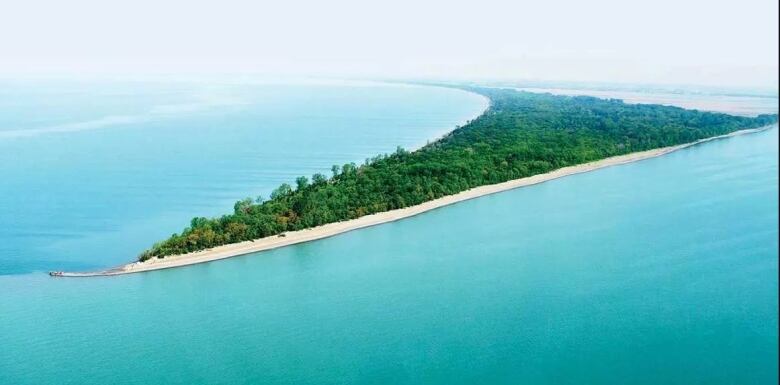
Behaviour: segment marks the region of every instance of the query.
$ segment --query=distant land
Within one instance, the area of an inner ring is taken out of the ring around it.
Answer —
[[[777,87],[750,87],[687,85],[681,84],[649,84],[627,83],[584,82],[566,81],[540,81],[497,81],[481,83],[480,85],[498,88],[539,89],[557,89],[576,90],[585,94],[589,94],[594,91],[606,94],[611,93],[633,93],[650,95],[667,94],[698,96],[739,97],[777,98],[779,95]]]
[[[589,89],[521,87],[517,90],[540,93],[551,93],[556,95],[579,96],[591,96],[606,99],[618,99],[631,104],[655,104],[707,111],[716,111],[733,115],[750,116],[755,116],[765,113],[778,113],[777,96],[738,95],[730,94],[717,94],[713,95],[696,93],[667,91],[661,92],[649,92],[645,90],[611,90]]]
[[[777,114],[739,116],[652,104],[634,104],[615,99],[533,93],[501,88],[461,87],[491,99],[491,105],[482,115],[440,139],[411,153],[400,148],[392,154],[379,155],[358,166],[353,163],[332,166],[332,176],[316,174],[311,177],[299,177],[293,185],[283,184],[273,192],[268,200],[247,198],[236,203],[233,213],[217,218],[196,217],[182,232],[156,244],[141,254],[138,262],[97,273],[63,273],[67,276],[123,274],[200,263],[316,239],[409,216],[451,203],[572,174],[661,155],[705,140],[753,131],[777,123]]]

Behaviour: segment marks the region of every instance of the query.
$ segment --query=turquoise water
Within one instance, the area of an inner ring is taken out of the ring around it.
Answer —
[[[709,143],[658,158],[579,175],[466,202],[407,219],[314,242],[213,263],[122,277],[87,279],[51,279],[39,273],[0,276],[0,384],[70,383],[77,384],[223,383],[324,384],[364,383],[507,384],[769,384],[777,382],[778,336],[778,129]]]
[[[486,102],[481,96],[451,89],[351,84],[289,85],[256,85],[169,83],[82,83],[66,82],[37,84],[0,82],[0,275],[50,270],[91,270],[133,261],[141,250],[187,225],[193,216],[213,216],[231,212],[235,201],[248,196],[269,195],[273,188],[298,176],[322,172],[329,175],[331,165],[355,161],[361,163],[365,158],[395,150],[398,145],[414,149],[482,112]]]

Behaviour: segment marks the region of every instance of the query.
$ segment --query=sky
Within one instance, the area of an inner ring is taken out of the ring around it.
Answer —
[[[0,75],[13,76],[44,74],[94,75],[99,74],[256,74],[268,76],[317,76],[371,78],[534,80],[730,86],[776,88],[778,80],[778,0],[664,0],[642,1],[613,0],[481,1],[398,0],[378,2],[363,0],[252,1],[142,0],[125,1],[97,0],[4,0],[0,17]]]

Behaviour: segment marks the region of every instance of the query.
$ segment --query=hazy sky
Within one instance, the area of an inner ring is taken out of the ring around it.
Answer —
[[[497,0],[449,1],[398,0],[379,2],[350,0],[308,1],[247,1],[137,0],[118,2],[103,0],[4,0],[0,12],[0,74],[39,73],[257,73],[268,75],[378,77],[495,78],[663,83],[776,87],[778,60],[778,0],[595,0],[501,1]]]

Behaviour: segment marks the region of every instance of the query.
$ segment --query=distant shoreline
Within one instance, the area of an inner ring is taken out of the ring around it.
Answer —
[[[56,276],[67,277],[87,277],[123,275],[178,267],[214,261],[321,239],[363,228],[399,220],[452,204],[488,195],[537,184],[567,176],[588,172],[612,166],[630,163],[663,155],[709,141],[762,131],[778,126],[773,124],[764,127],[736,131],[729,134],[703,139],[690,143],[621,155],[578,165],[564,167],[550,172],[491,185],[482,186],[406,208],[368,215],[351,220],[327,224],[312,228],[288,232],[281,236],[271,236],[255,240],[220,246],[201,251],[178,255],[168,256],[162,259],[155,258],[142,262],[136,262],[101,271],[91,272],[64,272]]]

